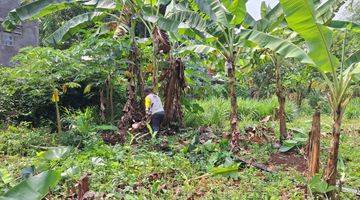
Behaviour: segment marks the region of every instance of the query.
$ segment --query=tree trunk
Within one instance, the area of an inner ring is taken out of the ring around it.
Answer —
[[[101,120],[103,123],[106,122],[106,118],[105,109],[106,109],[105,102],[106,101],[104,96],[104,92],[102,88],[99,93],[100,107],[100,112]]]
[[[158,82],[158,77],[157,79],[158,75],[157,73],[158,71],[157,56],[155,55],[153,55],[153,66],[152,79],[153,85],[152,87],[154,92],[155,92],[159,91],[157,90]],[[155,52],[156,51],[152,52],[155,53]]]
[[[284,92],[281,80],[281,71],[280,66],[275,57],[274,61],[275,67],[276,87],[276,93],[278,100],[279,106],[278,115],[279,123],[280,139],[280,143],[282,144],[284,140],[288,137],[286,127],[286,119],[285,106],[286,98],[284,94],[286,92]]]
[[[171,47],[169,39],[169,38],[166,32],[155,26],[152,32],[153,50],[153,66],[154,64],[153,73],[153,78],[152,76],[153,82],[153,89],[156,93],[158,90],[158,71],[160,70],[158,64],[157,60],[159,60],[159,56],[170,53]]]
[[[234,150],[238,148],[239,133],[237,129],[237,105],[236,86],[235,67],[233,59],[228,59],[226,63],[228,72],[229,82],[229,90],[231,102],[230,124],[232,137],[231,138],[231,149]]]
[[[120,138],[119,136],[120,142],[122,142],[125,140],[125,136],[127,132],[129,127],[135,122],[138,122],[142,120],[144,116],[144,110],[141,110],[140,107],[139,103],[136,98],[137,91],[136,91],[138,87],[136,87],[137,82],[136,79],[137,78],[136,74],[139,69],[140,71],[139,64],[139,55],[138,48],[136,44],[134,39],[133,41],[129,57],[130,62],[132,63],[129,63],[127,72],[128,86],[127,91],[128,97],[127,101],[124,106],[123,110],[123,114],[118,124]]]
[[[298,95],[297,102],[298,111],[299,110],[301,110],[302,103],[306,96],[310,93],[312,88],[313,82],[311,79],[310,82],[308,86],[307,87],[306,91],[300,91]]]
[[[341,124],[343,115],[343,110],[341,106],[339,105],[335,111],[333,111],[333,120],[334,120],[332,128],[332,137],[331,146],[329,152],[329,157],[327,163],[327,168],[326,166],[324,177],[326,181],[329,185],[336,186],[337,168],[338,155],[339,147],[339,141],[341,128]],[[336,197],[336,191],[332,190],[334,191],[331,191],[327,194],[330,199],[335,199]]]
[[[111,79],[109,82],[109,88],[110,86],[109,93],[109,99],[110,113],[111,123],[114,123],[114,109],[113,94],[114,90],[113,85]]]
[[[160,80],[162,83],[163,94],[165,98],[164,104],[165,116],[164,125],[169,126],[173,124],[178,124],[181,128],[183,125],[183,116],[181,102],[181,97],[184,90],[186,86],[184,73],[185,67],[180,58],[176,59],[170,57],[169,66],[166,70],[164,70],[160,78]]]
[[[62,126],[60,116],[60,112],[58,102],[55,102],[56,113],[56,117],[57,125],[58,133],[61,134],[62,132]]]
[[[307,154],[308,160],[308,180],[312,180],[311,179],[319,170],[319,166],[320,136],[320,112],[318,108],[314,113],[313,117],[312,126],[309,137],[308,144]]]
[[[296,103],[298,110],[301,110],[302,102],[304,98],[305,97],[304,92],[300,91],[301,92],[297,93]]]

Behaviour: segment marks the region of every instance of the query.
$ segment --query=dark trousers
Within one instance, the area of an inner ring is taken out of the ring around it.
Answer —
[[[161,124],[164,119],[165,115],[164,111],[160,112],[158,112],[153,114],[151,117],[151,124],[153,132],[158,132]]]

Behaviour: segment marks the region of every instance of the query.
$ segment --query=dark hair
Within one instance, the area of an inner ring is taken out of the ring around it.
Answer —
[[[147,94],[152,93],[152,89],[150,87],[146,87],[144,90],[144,93]]]

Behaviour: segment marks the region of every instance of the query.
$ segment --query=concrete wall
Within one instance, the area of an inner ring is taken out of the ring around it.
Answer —
[[[16,55],[21,48],[29,46],[37,46],[39,43],[39,30],[37,22],[25,22],[20,25],[17,29],[11,32],[5,32],[3,28],[0,25],[0,65],[9,66],[13,65],[10,60],[15,55]],[[0,0],[0,21],[6,17],[11,10],[19,6],[19,0]],[[13,45],[5,44],[8,38],[13,37]]]

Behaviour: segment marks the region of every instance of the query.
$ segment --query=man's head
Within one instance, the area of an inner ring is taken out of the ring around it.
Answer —
[[[145,88],[144,91],[145,95],[148,95],[152,93],[152,89],[149,87]]]

